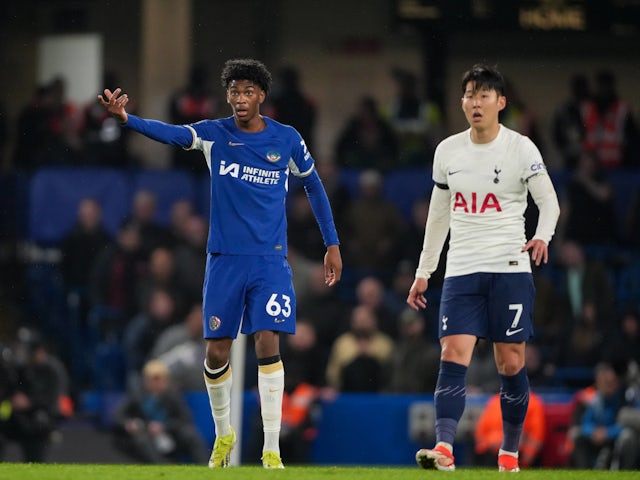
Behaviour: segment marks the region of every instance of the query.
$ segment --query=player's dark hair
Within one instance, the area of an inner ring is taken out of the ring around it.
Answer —
[[[270,73],[262,62],[252,59],[232,59],[225,62],[221,75],[221,83],[224,88],[228,89],[231,82],[239,80],[248,80],[259,86],[268,95],[271,86],[272,78]]]
[[[463,74],[461,87],[463,96],[464,95],[468,82],[475,82],[475,91],[482,89],[495,90],[499,96],[504,95],[506,84],[504,77],[497,69],[495,66],[490,66],[486,64],[479,63],[472,66],[472,68]]]

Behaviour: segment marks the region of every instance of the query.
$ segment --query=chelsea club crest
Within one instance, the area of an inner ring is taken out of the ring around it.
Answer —
[[[268,151],[266,155],[267,160],[273,163],[274,163],[280,160],[281,159],[281,155],[277,152],[273,151]]]
[[[211,316],[209,320],[209,326],[210,330],[214,331],[220,328],[221,324],[221,321],[219,317],[215,316]]]

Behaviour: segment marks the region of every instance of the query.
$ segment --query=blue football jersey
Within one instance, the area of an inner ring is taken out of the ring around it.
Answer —
[[[300,135],[294,128],[265,117],[266,129],[256,133],[241,132],[235,125],[233,117],[214,120],[206,120],[186,126],[193,133],[193,144],[186,148],[202,150],[211,173],[211,199],[208,253],[248,255],[287,255],[287,238],[286,197],[288,189],[288,178],[290,173],[300,177],[308,176],[314,170],[314,161]]]

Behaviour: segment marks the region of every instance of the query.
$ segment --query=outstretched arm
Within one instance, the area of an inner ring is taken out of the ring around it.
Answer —
[[[100,95],[98,97],[102,104],[109,112],[114,117],[123,125],[154,140],[167,144],[180,146],[186,149],[193,148],[195,139],[195,131],[190,127],[178,125],[172,125],[156,120],[144,119],[132,114],[127,114],[125,108],[129,100],[127,94],[121,94],[121,89],[117,88],[112,94],[109,89],[105,89],[104,96]]]

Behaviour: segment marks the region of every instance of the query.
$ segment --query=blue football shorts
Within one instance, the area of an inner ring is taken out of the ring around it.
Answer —
[[[203,338],[236,338],[239,330],[245,334],[268,330],[295,334],[296,309],[295,295],[292,282],[292,271],[285,257],[273,255],[233,255],[209,254],[207,258],[203,291]]]
[[[477,273],[445,278],[441,298],[439,324],[439,337],[457,334],[467,334],[482,338],[486,338],[493,342],[515,343],[529,340],[533,335],[533,310],[535,290],[531,273],[523,272],[521,273]]]

